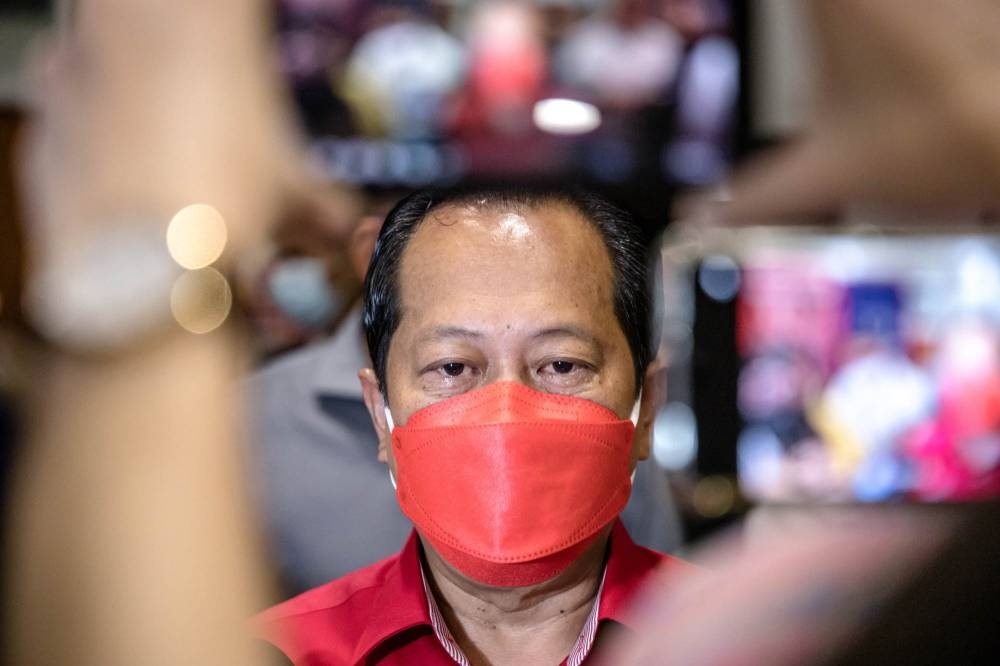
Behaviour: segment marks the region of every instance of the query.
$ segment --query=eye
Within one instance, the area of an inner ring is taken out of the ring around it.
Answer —
[[[567,374],[573,371],[576,365],[570,361],[558,360],[551,363],[552,369],[556,374]]]
[[[574,359],[573,360],[563,358],[550,361],[541,366],[537,371],[539,375],[549,381],[553,381],[564,385],[568,382],[573,382],[584,381],[593,374],[593,367],[587,363]]]
[[[457,361],[455,357],[434,359],[426,366],[420,370],[421,386],[426,392],[442,397],[459,393],[469,390],[477,384],[482,373],[479,359],[462,358]]]
[[[442,371],[447,375],[453,377],[458,377],[463,373],[466,367],[465,363],[452,362],[446,363],[441,366]]]

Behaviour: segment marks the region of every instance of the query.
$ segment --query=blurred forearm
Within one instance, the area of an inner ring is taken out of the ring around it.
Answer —
[[[106,362],[53,359],[44,382],[32,439],[20,469],[11,519],[10,588],[14,622],[4,644],[11,648],[10,663],[144,664],[221,663],[253,664],[256,659],[246,633],[246,618],[263,603],[263,575],[243,482],[238,440],[239,406],[232,385],[240,365],[228,336],[216,334],[207,337],[179,336],[150,351]]]
[[[88,360],[54,353],[39,376],[29,436],[11,497],[5,636],[0,637],[0,657],[16,664],[260,664],[248,634],[248,618],[263,605],[265,573],[244,486],[240,452],[243,435],[237,379],[245,359],[232,331],[217,331],[204,337],[174,332],[144,346]],[[251,253],[281,210],[296,206],[300,193],[300,145],[267,50],[267,1],[256,0],[78,0],[50,44],[34,64],[35,106],[25,137],[21,163],[30,263],[39,276],[90,242],[113,263],[108,233],[125,224],[166,226],[175,212],[195,202],[213,205],[226,221],[227,243],[222,263],[232,265]]]
[[[995,110],[1000,102],[1000,41],[994,38],[1000,28],[1000,5],[993,0],[970,0],[953,4],[939,0],[815,0],[803,4],[815,38],[817,70],[813,75],[816,102],[808,130],[800,137],[739,169],[726,190],[727,203],[717,215],[725,221],[768,223],[783,219],[793,221],[819,213],[829,214],[858,204],[908,212],[915,209],[958,210],[994,209],[1000,199],[1000,127]],[[718,206],[703,200],[706,215],[714,217]]]

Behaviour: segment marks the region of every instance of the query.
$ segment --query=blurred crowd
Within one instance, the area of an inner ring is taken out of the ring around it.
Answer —
[[[455,0],[391,0],[387,2],[290,0],[279,3],[278,35],[281,58],[307,131],[317,137],[365,137],[365,141],[325,141],[315,150],[323,165],[339,179],[377,185],[414,186],[458,178],[505,175],[525,178],[571,174],[602,182],[619,183],[650,170],[680,183],[703,184],[718,180],[726,163],[732,112],[738,87],[738,61],[731,35],[731,7],[722,0],[616,0],[606,3],[577,0],[478,3]]]

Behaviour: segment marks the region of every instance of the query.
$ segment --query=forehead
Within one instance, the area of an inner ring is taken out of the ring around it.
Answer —
[[[399,277],[400,294],[404,320],[410,315],[480,307],[485,313],[491,305],[503,304],[512,317],[526,310],[554,315],[605,316],[613,311],[614,271],[608,251],[599,232],[575,209],[563,203],[546,203],[534,206],[500,207],[479,202],[466,205],[446,205],[434,210],[415,232],[403,254]]]

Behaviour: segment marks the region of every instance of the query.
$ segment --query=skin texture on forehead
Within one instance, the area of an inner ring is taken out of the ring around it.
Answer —
[[[387,368],[389,396],[394,412],[410,413],[440,398],[418,381],[409,381],[433,355],[426,340],[437,338],[443,329],[458,329],[477,336],[468,342],[490,360],[480,385],[499,380],[519,381],[546,391],[547,387],[537,382],[535,349],[579,349],[587,338],[599,362],[599,370],[587,384],[565,392],[603,404],[626,417],[632,405],[634,380],[630,349],[614,310],[614,268],[600,233],[572,207],[558,202],[529,206],[506,206],[474,202],[467,204],[449,204],[433,211],[415,232],[402,256],[399,277],[401,320],[390,347]],[[556,344],[533,345],[537,335],[554,331],[571,331]]]
[[[518,295],[504,290],[505,286],[517,287],[519,292],[534,291],[538,297],[562,295],[560,306],[583,306],[608,305],[613,316],[613,270],[610,258],[598,232],[573,209],[565,205],[548,203],[538,207],[501,208],[489,206],[445,206],[432,212],[415,233],[402,257],[401,284],[401,299],[404,309],[408,301],[406,297],[430,287],[443,287],[443,293],[459,287],[450,281],[440,285],[421,283],[422,279],[448,278],[448,272],[440,270],[442,262],[449,262],[467,282],[464,286],[476,288],[476,292],[512,297]],[[555,283],[569,288],[545,294]],[[586,304],[571,300],[586,295]],[[468,264],[473,257],[479,262],[474,267]]]

